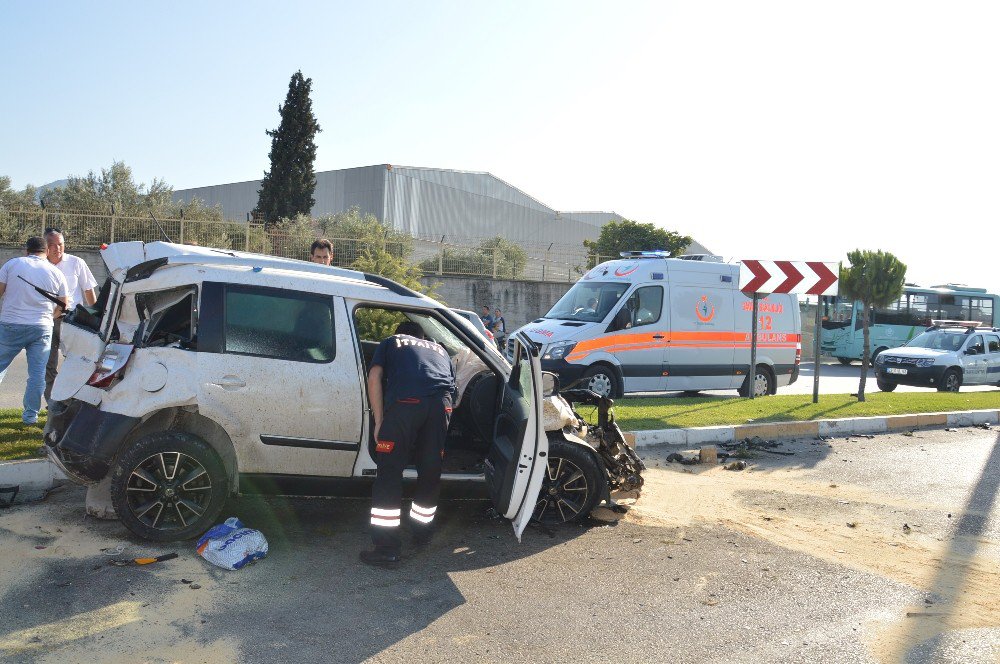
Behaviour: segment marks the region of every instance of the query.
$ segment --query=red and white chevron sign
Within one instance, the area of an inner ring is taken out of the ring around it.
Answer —
[[[838,291],[838,277],[839,267],[837,263],[788,261],[742,260],[740,272],[740,290],[746,293],[787,293],[817,295],[836,295]]]

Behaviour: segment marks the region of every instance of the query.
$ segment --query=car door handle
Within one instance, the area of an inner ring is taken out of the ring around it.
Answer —
[[[236,376],[228,375],[216,381],[212,383],[227,390],[235,390],[246,386],[246,382]]]

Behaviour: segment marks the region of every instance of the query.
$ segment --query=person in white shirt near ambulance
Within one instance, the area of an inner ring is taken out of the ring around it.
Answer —
[[[756,397],[766,395],[797,380],[801,355],[801,322],[796,295],[776,294],[760,299],[758,310],[758,346],[756,371],[750,372],[752,298],[739,290],[740,263],[728,263],[713,255],[670,258],[666,252],[622,252],[622,259],[603,263],[588,271],[544,316],[520,328],[540,347],[542,369],[559,375],[562,386],[574,384],[613,398],[627,393],[735,389],[747,397],[752,389]]]
[[[60,315],[65,306],[68,290],[65,278],[46,258],[46,243],[43,237],[29,237],[26,243],[26,256],[10,259],[0,269],[0,294],[3,298],[0,308],[0,382],[12,360],[24,349],[27,355],[28,375],[23,401],[22,421],[26,424],[36,424],[44,388],[45,364],[49,354],[54,316]],[[59,307],[53,300],[60,301]]]
[[[65,240],[60,228],[46,228],[45,237],[47,245],[46,253],[48,261],[62,273],[66,281],[68,290],[68,301],[66,311],[81,303],[92,306],[96,301],[96,281],[89,267],[83,259],[65,252]],[[50,351],[45,370],[45,385],[44,396],[47,403],[50,399],[52,388],[58,372],[60,354],[61,316],[64,312],[60,311],[54,321]]]

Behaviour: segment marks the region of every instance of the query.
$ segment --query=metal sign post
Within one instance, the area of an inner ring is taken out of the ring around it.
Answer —
[[[814,374],[813,397],[813,403],[818,403],[819,397],[819,384],[821,364],[820,358],[821,344],[822,318],[821,306],[822,296],[817,296],[814,329]]]
[[[759,293],[754,292],[752,299],[752,322],[751,345],[750,368],[748,375],[748,390],[750,399],[755,399],[755,394],[757,346],[758,324],[758,311]]]
[[[813,403],[818,402],[819,360],[821,321],[819,302],[823,295],[837,295],[839,270],[836,263],[788,261],[742,260],[740,270],[740,291],[753,297],[751,350],[749,384],[749,397],[754,399],[758,340],[758,308],[760,295],[775,293],[817,296],[816,328],[815,333],[815,367]],[[801,335],[796,339],[797,363],[801,356]]]

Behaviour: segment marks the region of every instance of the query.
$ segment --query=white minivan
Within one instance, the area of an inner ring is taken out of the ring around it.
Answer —
[[[774,393],[778,387],[789,385],[797,380],[801,355],[801,319],[796,295],[776,294],[758,300],[757,369],[750,378],[752,298],[739,291],[740,264],[709,255],[669,258],[664,252],[621,252],[622,259],[605,262],[588,271],[545,315],[519,329],[540,348],[542,369],[559,375],[562,385],[580,384],[600,394],[614,397],[628,393],[736,389],[746,397],[752,388],[756,397]]]

